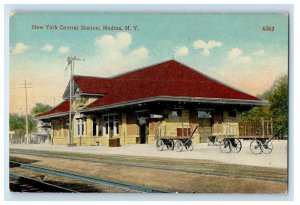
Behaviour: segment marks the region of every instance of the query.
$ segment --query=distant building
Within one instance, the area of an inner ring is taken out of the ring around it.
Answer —
[[[74,101],[72,105],[72,142],[78,145],[95,145],[99,144],[109,146],[127,144],[134,144],[153,143],[156,134],[172,136],[178,135],[178,128],[198,125],[200,127],[195,134],[194,142],[206,142],[209,135],[213,135],[216,129],[224,122],[235,124],[241,120],[241,112],[249,110],[254,106],[260,106],[267,103],[255,97],[232,88],[174,60],[171,60],[109,78],[78,76],[73,76],[74,87],[73,91]],[[68,143],[69,89],[69,84],[63,95],[64,101],[49,111],[35,117],[41,121],[51,123],[51,144],[64,145]]]
[[[37,132],[35,133],[31,133],[29,139],[29,143],[34,144],[49,143],[51,139],[51,134],[50,136],[51,130],[51,124],[50,122],[46,122],[39,120],[38,119],[37,126]]]

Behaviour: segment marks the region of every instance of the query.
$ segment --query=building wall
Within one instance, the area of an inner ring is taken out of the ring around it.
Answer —
[[[124,126],[126,126],[125,138],[125,142],[124,139],[123,138],[122,143],[124,146],[124,142],[126,146],[126,144],[134,144],[138,143],[139,135],[139,126],[137,124],[136,120],[136,116],[134,112],[124,114],[126,115],[126,122],[124,117],[123,121],[124,120],[122,123],[124,122]]]
[[[189,110],[185,109],[181,111],[181,118],[172,118],[170,114],[165,119],[161,121],[157,119],[148,119],[146,128],[147,142],[149,144],[155,143],[156,136],[164,136],[176,138],[177,136],[177,128],[187,128],[192,127],[192,131],[197,126],[199,126],[193,136],[193,143],[207,142],[208,136],[216,134],[218,130],[225,130],[223,122],[230,126],[230,132],[239,132],[234,127],[238,127],[238,123],[241,119],[241,113],[236,110],[236,117],[229,117],[229,110],[215,110],[214,115],[214,119],[199,119],[196,110]],[[124,112],[119,114],[119,136],[113,136],[113,139],[118,138],[121,146],[126,146],[126,144],[139,144],[140,127],[137,123],[136,113],[132,112]],[[72,142],[77,144],[77,146],[94,146],[99,145],[108,146],[109,142],[109,137],[103,135],[102,131],[103,121],[101,115],[96,115],[98,129],[97,136],[93,136],[93,116],[91,115],[86,117],[86,132],[84,136],[77,136],[74,132]],[[68,127],[65,120],[56,120],[51,123],[52,128],[51,132],[52,140],[49,142],[56,145],[66,145],[68,142]],[[73,130],[76,133],[76,120],[72,120]]]
[[[215,112],[215,117],[212,131],[212,135],[228,135],[226,134],[233,135],[239,135],[238,122],[241,121],[241,112],[240,112],[236,110],[231,110],[226,109],[222,110],[219,110]],[[235,111],[236,113],[236,117],[233,117],[229,116],[229,112],[231,111]]]
[[[212,119],[199,119],[199,126],[200,142],[202,143],[206,143],[208,139],[208,137],[212,135]]]
[[[200,133],[201,127],[200,129],[199,122],[197,117],[197,113],[196,110],[190,110],[189,115],[189,121],[192,127],[192,129],[195,129],[196,126],[198,126],[198,128],[195,132],[193,136],[193,142],[195,143],[199,143],[200,141]]]
[[[230,117],[229,115],[229,111],[231,110],[225,110],[223,114],[224,114],[224,118],[223,120],[225,124],[226,125],[222,125],[227,127],[223,128],[225,129],[227,134],[232,135],[239,135],[238,122],[241,121],[241,112],[234,110],[236,113],[236,117]]]
[[[148,126],[148,144],[153,144],[155,142],[155,138],[156,138],[159,132],[159,128],[160,122],[159,120],[151,119],[149,119]]]

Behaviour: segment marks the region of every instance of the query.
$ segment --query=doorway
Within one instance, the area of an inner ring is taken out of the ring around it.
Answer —
[[[140,128],[140,137],[139,135],[140,139],[140,144],[145,144],[146,142],[146,124],[143,124],[139,126]]]

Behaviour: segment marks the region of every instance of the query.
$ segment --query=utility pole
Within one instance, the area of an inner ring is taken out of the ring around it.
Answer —
[[[26,79],[24,83],[25,84],[20,84],[25,87],[18,87],[20,88],[24,88],[25,90],[25,97],[26,113],[25,119],[26,121],[26,144],[29,144],[29,130],[28,115],[28,105],[27,90],[29,88],[33,88],[29,86],[31,86],[31,84],[27,84]]]
[[[75,64],[76,59],[77,60],[82,61],[80,60],[84,61],[86,59],[81,59],[71,55],[67,59],[67,65],[65,69],[67,69],[70,65],[70,71],[69,90],[69,101],[70,105],[69,112],[69,131],[68,142],[67,146],[74,146],[76,145],[72,143],[72,100],[73,82],[73,77],[74,73],[73,72]]]

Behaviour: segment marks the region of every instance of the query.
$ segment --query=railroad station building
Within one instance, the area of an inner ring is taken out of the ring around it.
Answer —
[[[72,117],[72,131],[71,135],[72,142],[78,146],[85,145],[92,145],[117,146],[129,144],[135,144],[154,143],[155,136],[169,136],[190,135],[190,127],[200,126],[192,138],[194,143],[206,142],[208,137],[214,134],[223,123],[235,124],[241,121],[241,113],[250,109],[254,106],[260,106],[267,103],[257,98],[228,86],[185,65],[175,60],[170,60],[160,63],[145,67],[109,78],[82,76],[74,76],[67,86],[63,96],[64,101],[49,111],[35,117],[39,120],[51,123],[51,138],[50,143],[54,145],[64,145],[68,144],[69,128],[69,117],[70,105],[69,98],[70,83],[73,83],[72,97],[74,96],[71,109]]]

